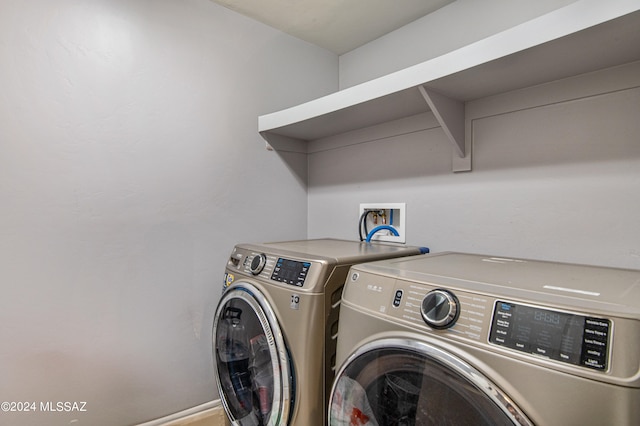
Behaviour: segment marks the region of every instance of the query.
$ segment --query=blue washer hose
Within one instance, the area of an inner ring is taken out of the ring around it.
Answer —
[[[398,232],[397,231],[394,227],[387,225],[382,225],[376,227],[370,231],[366,238],[367,243],[371,242],[371,237],[372,239],[373,235],[382,230],[389,230],[393,235],[398,236],[399,236]],[[421,254],[426,254],[430,253],[430,249],[427,247],[420,247],[419,249]]]
[[[393,235],[398,236],[399,236],[399,234],[396,229],[391,226],[387,225],[382,225],[376,227],[370,231],[366,238],[366,243],[370,242],[372,237],[378,232],[382,230],[389,230]]]

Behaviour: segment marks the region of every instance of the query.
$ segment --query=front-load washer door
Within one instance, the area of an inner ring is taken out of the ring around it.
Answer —
[[[492,425],[532,425],[526,417],[507,396],[477,370],[459,358],[425,342],[405,339],[382,339],[362,346],[347,359],[336,376],[331,395],[329,414],[331,426],[346,425],[380,426],[393,425],[409,426],[418,425]]]
[[[237,282],[225,292],[216,310],[213,329],[213,351],[216,364],[218,389],[226,412],[233,425],[251,426],[258,425],[280,425],[287,424],[292,404],[292,382],[289,354],[285,344],[283,334],[273,311],[263,294],[254,286],[245,282]]]

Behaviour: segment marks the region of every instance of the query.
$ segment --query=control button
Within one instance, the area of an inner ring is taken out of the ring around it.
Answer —
[[[510,325],[510,321],[502,319],[501,320],[498,316],[496,323],[496,324],[498,327],[502,327],[508,329]]]
[[[545,356],[549,356],[548,353],[549,352],[547,348],[539,347],[535,347],[535,349],[534,353]]]
[[[515,345],[515,349],[522,351],[528,351],[529,349],[529,344],[526,342],[515,342],[514,347]]]
[[[606,320],[599,319],[595,318],[586,318],[585,322],[587,326],[592,327],[597,327],[607,329],[609,328],[609,322]]]
[[[397,290],[395,293],[393,302],[393,306],[395,307],[399,307],[401,304],[401,302],[403,294],[403,290]]]
[[[453,326],[458,318],[460,313],[459,303],[454,294],[449,291],[441,289],[437,289],[430,292],[426,295],[422,302],[421,309],[421,314],[425,322],[432,328],[441,329],[447,328]]]
[[[267,257],[264,253],[260,253],[262,254],[255,255],[251,263],[250,268],[249,267],[250,271],[253,275],[258,275],[264,268],[266,264]]]
[[[606,369],[606,365],[603,359],[586,357],[584,360],[583,365],[584,365],[591,368],[600,370],[604,370]]]
[[[585,338],[584,341],[585,344],[591,345],[595,347],[606,347],[606,341],[598,340],[597,339]]]
[[[587,348],[586,355],[590,357],[594,357],[598,359],[604,359],[605,355],[606,354],[602,351],[597,349],[593,349]]]
[[[608,336],[608,334],[607,330],[595,329],[589,328],[585,328],[585,335],[596,340],[602,341],[606,341]]]

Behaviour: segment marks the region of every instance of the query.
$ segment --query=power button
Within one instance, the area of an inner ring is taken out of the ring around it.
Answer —
[[[395,292],[395,293],[393,301],[393,306],[397,308],[398,307],[400,306],[403,294],[403,290],[400,289]]]

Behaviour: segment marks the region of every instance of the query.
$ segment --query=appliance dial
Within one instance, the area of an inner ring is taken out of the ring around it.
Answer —
[[[459,301],[453,293],[449,291],[441,289],[437,289],[428,293],[422,301],[421,310],[421,314],[426,324],[435,329],[444,329],[453,326],[459,317],[460,311]]]
[[[254,256],[250,266],[250,271],[253,275],[257,275],[261,273],[264,268],[266,264],[267,257],[264,253],[260,253],[260,254]]]

